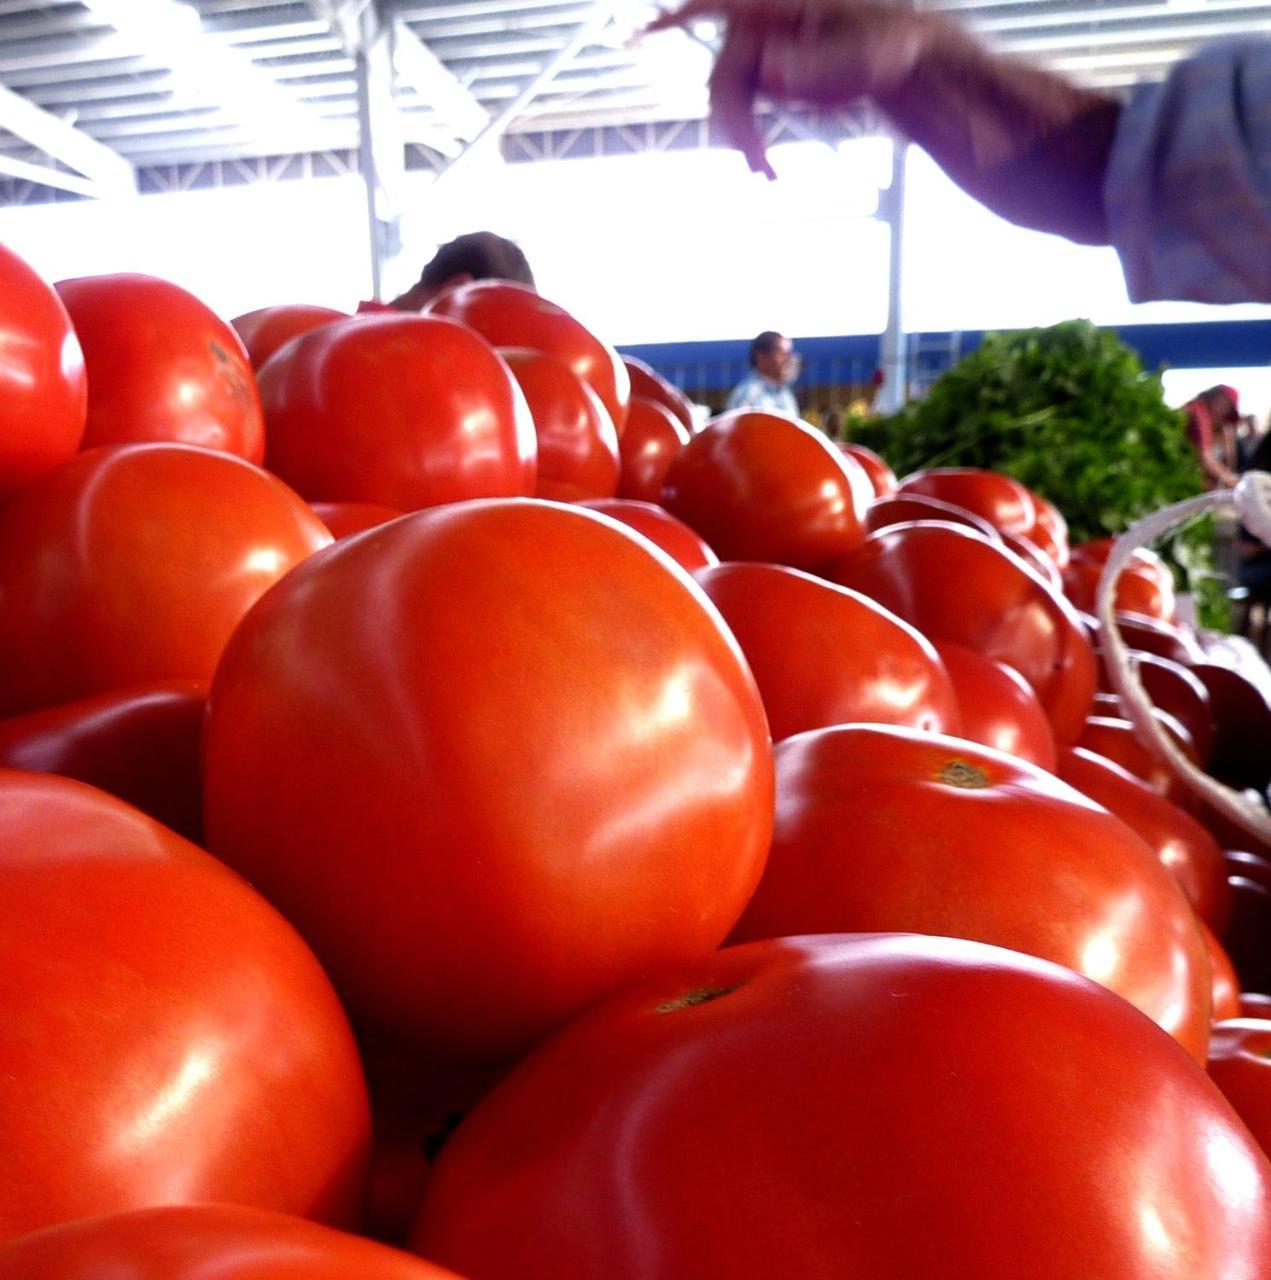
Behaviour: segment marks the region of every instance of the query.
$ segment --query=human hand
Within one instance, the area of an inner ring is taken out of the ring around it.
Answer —
[[[885,101],[902,87],[937,31],[928,20],[909,11],[870,0],[688,0],[679,9],[662,14],[647,30],[685,27],[702,18],[723,18],[727,31],[710,78],[711,116],[729,142],[744,154],[752,170],[774,177],[755,119],[755,100],[759,95],[781,103],[799,102],[817,106],[842,106],[863,97]]]

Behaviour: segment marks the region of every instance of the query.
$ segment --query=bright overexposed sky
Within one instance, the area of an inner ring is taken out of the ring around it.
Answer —
[[[830,147],[816,142],[786,144],[772,153],[780,181],[766,183],[730,151],[690,150],[512,165],[477,160],[440,181],[412,172],[404,192],[403,253],[390,272],[389,285],[406,288],[439,243],[465,230],[488,228],[519,240],[533,264],[541,290],[614,343],[743,338],[770,327],[801,336],[880,332],[885,322],[888,230],[873,214],[890,172],[891,144],[870,138]],[[117,200],[0,207],[0,238],[50,279],[101,272],[140,271],[174,279],[228,317],[274,302],[314,302],[350,309],[370,291],[364,197],[357,177],[250,185]],[[903,310],[907,329],[935,330],[1030,326],[1080,316],[1107,323],[1271,317],[1271,308],[1217,308],[1181,304],[1129,305],[1114,251],[1080,246],[1010,226],[958,191],[924,154],[913,151],[909,161]]]

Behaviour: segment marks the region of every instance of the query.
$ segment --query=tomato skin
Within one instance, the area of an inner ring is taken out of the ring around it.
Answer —
[[[1208,1069],[1211,1077],[1266,1152],[1271,1155],[1271,1022],[1264,1017],[1243,1017],[1222,1021],[1213,1028]]]
[[[1152,577],[1134,572],[1132,564],[1118,576],[1114,598],[1115,610],[1153,617],[1167,623],[1174,622],[1176,614],[1176,598],[1172,581],[1164,588]],[[1103,571],[1103,565],[1089,560],[1079,559],[1075,555],[1063,573],[1063,590],[1078,610],[1094,611],[1097,590]]]
[[[1037,696],[1021,675],[1007,664],[995,661],[964,646],[937,640],[934,646],[952,682],[962,718],[961,737],[1023,759],[1049,772],[1055,772],[1057,750],[1053,731]]]
[[[1178,806],[1188,807],[1191,795],[1190,790],[1173,772],[1141,739],[1133,723],[1123,718],[1092,716],[1088,720],[1076,745],[1113,762],[1142,781],[1154,792]],[[1153,714],[1163,725],[1179,747],[1196,762],[1195,753],[1189,737],[1181,724],[1166,713],[1154,709]]]
[[[633,356],[623,355],[622,360],[630,379],[632,400],[638,397],[655,401],[667,408],[681,425],[691,434],[695,426],[690,399],[682,391],[645,362]]]
[[[229,454],[173,444],[148,443],[105,447],[83,453],[26,488],[0,511],[0,714],[10,715],[165,678],[208,682],[229,634],[253,602],[292,566],[330,543],[330,536],[305,503],[271,475]]]
[[[350,318],[347,313],[321,306],[305,304],[285,304],[261,308],[234,318],[229,322],[242,342],[254,370],[259,370],[270,356],[293,338],[329,323]]]
[[[660,503],[666,473],[672,461],[690,438],[690,430],[664,405],[640,395],[632,395],[627,422],[620,444],[621,469],[616,496],[626,499],[654,503]]]
[[[1202,1071],[1168,1037],[1105,991],[1047,963],[982,945],[935,937],[843,936],[788,939],[736,948],[619,993],[580,1019],[513,1071],[469,1117],[443,1152],[412,1239],[416,1250],[482,1280],[627,1280],[655,1276],[718,1280],[770,1280],[775,1276],[966,1280],[1060,1280],[1104,1276],[1181,1280],[1254,1274],[1271,1249],[1271,1167]],[[1174,1246],[1166,1250],[1143,1226],[1145,1185]],[[1039,1195],[1018,1194],[1022,1169]]]
[[[715,948],[735,922],[760,875],[769,839],[773,798],[771,751],[761,701],[741,654],[717,613],[686,574],[620,525],[575,506],[524,500],[456,504],[405,518],[335,546],[288,577],[239,625],[213,680],[205,742],[205,810],[209,846],[281,907],[312,943],[359,1019],[458,1062],[498,1063],[634,974]]]
[[[777,812],[769,861],[760,885],[731,938],[736,942],[809,933],[904,931],[970,938],[1052,960],[1107,985],[1163,1026],[1203,1063],[1209,1020],[1209,964],[1193,913],[1176,881],[1132,829],[1056,778],[1022,761],[958,739],[887,726],[853,724],[799,735],[776,745]]]
[[[1128,649],[1148,652],[1168,659],[1185,667],[1191,667],[1205,660],[1204,652],[1190,633],[1173,624],[1146,615],[1118,610],[1115,616],[1121,638]],[[1096,618],[1083,613],[1097,640],[1102,629]]]
[[[1200,662],[1190,668],[1209,694],[1215,731],[1206,769],[1216,778],[1237,789],[1252,788],[1263,791],[1271,781],[1271,707],[1260,689],[1239,672],[1215,664]]]
[[[683,568],[691,573],[699,569],[718,564],[719,559],[709,545],[691,529],[660,506],[655,504],[613,498],[590,500],[579,503],[581,507],[607,515],[643,535],[664,551]]]
[[[77,781],[0,769],[0,998],[9,1014],[0,1100],[0,1139],[6,1159],[6,1194],[0,1202],[0,1240],[75,1217],[177,1201],[212,1200],[254,1204],[337,1223],[352,1222],[359,1206],[369,1133],[365,1085],[349,1025],[324,973],[290,926],[246,884],[209,855],[124,803]]]
[[[1096,687],[1096,666],[1091,644],[1078,617],[1064,598],[1031,573],[1001,545],[968,528],[936,522],[918,522],[886,528],[870,535],[861,546],[827,572],[832,580],[868,595],[933,639],[957,643],[1016,668],[1033,687],[1049,717],[1059,745],[1073,742],[1081,732]]]
[[[1154,706],[1175,718],[1186,730],[1195,748],[1197,761],[1205,763],[1211,755],[1214,736],[1214,717],[1210,695],[1203,681],[1189,668],[1156,654],[1132,651],[1139,678],[1148,697]],[[1096,652],[1100,665],[1100,689],[1112,690],[1106,653],[1102,648]],[[1119,699],[1114,693],[1110,708],[1098,713],[1124,719],[1124,713]]]
[[[1064,588],[1063,577],[1052,559],[1030,540],[1020,535],[1009,533],[999,533],[1004,546],[1014,554],[1028,569],[1036,574],[1050,587],[1057,592],[1062,593]]]
[[[1221,933],[1231,915],[1232,897],[1222,851],[1215,840],[1192,816],[1150,788],[1145,782],[1117,763],[1083,747],[1062,751],[1056,772],[1061,779],[1126,823],[1147,843],[1176,878],[1197,914],[1213,929]]]
[[[265,446],[261,405],[251,365],[238,334],[194,295],[167,280],[127,273],[64,280],[55,287],[71,318],[83,350],[88,382],[88,411],[82,447],[145,441],[168,441],[224,451],[258,464],[263,458]]]
[[[1066,568],[1070,560],[1070,549],[1067,523],[1059,509],[1045,497],[1030,489],[1029,493],[1034,503],[1036,523],[1026,536],[1041,550],[1051,557],[1061,571]]]
[[[310,504],[314,513],[336,540],[379,526],[404,514],[401,510],[374,503],[332,502],[317,502]]]
[[[898,524],[935,520],[967,525],[994,541],[1000,541],[1000,534],[989,522],[971,512],[947,502],[914,494],[894,494],[887,497],[876,499],[866,512],[866,528],[870,533]]]
[[[1255,1018],[1271,1021],[1271,995],[1257,993],[1243,992],[1239,994],[1240,1017]]]
[[[1212,979],[1212,1018],[1214,1022],[1224,1022],[1241,1016],[1239,982],[1233,963],[1212,930],[1202,920],[1201,928],[1208,949]]]
[[[494,347],[524,347],[562,359],[601,398],[620,437],[624,429],[631,392],[630,373],[614,349],[587,329],[569,313],[526,286],[506,281],[480,280],[446,290],[429,304],[427,313],[455,320],[482,335]]]
[[[487,342],[464,326],[436,317],[404,314],[367,316],[314,329],[277,352],[260,371],[260,387],[268,429],[267,466],[309,501],[369,501],[407,511],[471,498],[531,495],[535,483],[537,447],[530,410],[508,367]]]
[[[497,349],[516,379],[528,403],[536,431],[538,464],[535,496],[565,502],[583,499],[613,497],[617,489],[620,469],[618,438],[606,408],[594,391],[563,360],[531,350],[505,347]]]
[[[155,1280],[315,1280],[459,1280],[454,1274],[410,1255],[358,1237],[291,1216],[235,1205],[202,1204],[165,1206],[67,1223],[15,1241],[0,1250],[0,1280]]]
[[[903,478],[897,486],[897,495],[918,495],[945,501],[978,515],[1000,531],[1026,536],[1036,524],[1036,508],[1029,490],[1017,481],[1001,473],[977,468],[932,468],[913,473]]]
[[[897,487],[897,478],[891,468],[881,456],[872,450],[862,445],[850,442],[841,442],[838,447],[846,454],[859,463],[866,472],[873,487],[876,499],[886,497],[894,493]]]
[[[87,386],[82,350],[64,306],[56,292],[24,260],[0,244],[0,348],[5,354],[0,366],[0,401],[4,406],[4,428],[0,435],[0,499],[73,456],[83,438],[87,408]]]
[[[863,469],[810,425],[773,414],[741,410],[717,416],[681,450],[668,469],[662,503],[709,542],[722,559],[770,562],[814,571],[851,551],[864,537],[863,517],[872,497],[872,487]]]
[[[207,686],[191,681],[172,681],[114,691],[0,721],[0,767],[50,773],[88,783],[129,803],[190,840],[202,842],[200,746]]]
[[[762,695],[774,742],[806,730],[847,722],[895,723],[934,732],[959,733],[962,723],[955,691],[936,651],[917,631],[867,598],[794,569],[761,563],[732,562],[696,572],[696,578],[737,638]]]

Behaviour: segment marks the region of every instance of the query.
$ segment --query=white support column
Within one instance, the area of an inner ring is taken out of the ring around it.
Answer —
[[[361,37],[355,54],[359,128],[359,167],[365,185],[371,256],[372,296],[383,301],[385,289],[385,267],[400,251],[400,201],[405,172],[405,151],[393,95],[392,27],[380,21],[373,6],[365,9],[360,16]]]
[[[906,402],[908,390],[907,346],[903,312],[903,269],[905,182],[909,145],[904,140],[894,137],[892,145],[893,162],[891,184],[880,195],[879,217],[890,230],[887,323],[880,342],[880,363],[884,376],[884,382],[876,405],[882,413],[894,413]]]

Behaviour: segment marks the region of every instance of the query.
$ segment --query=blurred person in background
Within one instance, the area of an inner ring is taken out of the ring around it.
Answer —
[[[799,373],[799,361],[790,338],[776,331],[763,331],[752,340],[749,353],[750,372],[737,385],[728,397],[726,409],[747,409],[778,413],[795,418],[799,416],[798,404],[791,386]]]
[[[1271,302],[1271,39],[1259,35],[1210,45],[1177,63],[1161,83],[1139,85],[1126,100],[1079,87],[1062,76],[992,52],[947,18],[863,0],[691,0],[651,24],[650,31],[719,16],[728,24],[710,81],[712,118],[755,170],[772,175],[755,117],[756,98],[832,108],[868,97],[967,192],[1005,219],[1082,243],[1117,248],[1132,300],[1183,299],[1214,303]]]
[[[496,279],[524,284],[532,289],[536,287],[532,271],[524,252],[513,242],[487,230],[462,235],[441,246],[423,270],[417,284],[391,302],[365,301],[359,304],[359,312],[419,311],[446,289],[479,280]]]
[[[1198,460],[1209,488],[1232,488],[1237,482],[1236,432],[1240,421],[1238,392],[1230,386],[1220,385],[1206,390],[1181,407],[1187,418],[1187,435],[1196,451]]]

